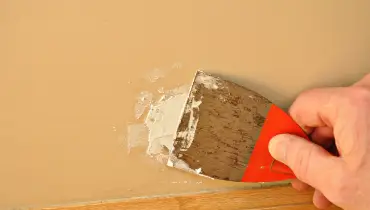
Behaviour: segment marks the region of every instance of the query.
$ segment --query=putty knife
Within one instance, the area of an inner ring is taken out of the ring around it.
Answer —
[[[287,113],[267,99],[256,92],[234,83],[201,71],[197,71],[186,103],[180,120],[174,142],[174,147],[170,154],[168,165],[177,168],[188,170],[210,178],[241,182],[270,182],[294,179],[295,175],[287,166],[273,159],[268,150],[268,143],[273,136],[283,133],[295,134],[309,140],[309,138],[300,126],[295,123]]]

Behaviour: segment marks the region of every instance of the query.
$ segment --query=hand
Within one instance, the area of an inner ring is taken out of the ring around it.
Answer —
[[[277,135],[270,141],[269,150],[273,157],[289,166],[295,174],[298,180],[292,180],[292,186],[299,191],[311,186],[315,189],[313,200],[315,206],[322,209],[329,207],[332,203],[346,210],[364,210],[370,209],[370,74],[350,87],[325,88],[309,90],[299,95],[289,111],[292,118],[311,136],[313,143],[297,136],[286,134]],[[329,147],[334,140],[339,153],[339,157],[332,155],[323,148]]]

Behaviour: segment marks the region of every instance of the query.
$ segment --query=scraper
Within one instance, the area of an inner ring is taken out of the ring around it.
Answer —
[[[273,136],[283,133],[295,134],[309,140],[309,138],[300,126],[283,110],[261,95],[245,87],[202,71],[197,71],[179,122],[177,132],[174,138],[174,144],[167,165],[173,167],[189,171],[204,176],[217,179],[241,182],[270,182],[288,180],[296,178],[293,172],[286,165],[273,159],[268,150],[268,143]]]

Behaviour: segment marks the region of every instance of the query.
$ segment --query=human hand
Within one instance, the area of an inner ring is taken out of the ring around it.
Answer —
[[[322,209],[329,207],[332,203],[346,210],[357,210],[370,209],[370,73],[363,79],[351,86],[345,87],[313,89],[299,95],[289,110],[291,117],[312,137],[312,142],[293,135],[285,134],[278,135],[271,139],[269,149],[272,156],[277,160],[282,162],[291,168],[298,180],[292,180],[292,186],[299,191],[311,186],[315,189],[313,200],[315,206]],[[334,140],[339,153],[339,157],[332,155],[324,149],[332,145]]]

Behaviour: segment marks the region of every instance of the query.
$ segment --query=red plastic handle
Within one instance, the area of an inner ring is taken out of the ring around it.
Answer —
[[[287,133],[296,135],[304,138],[308,140],[310,139],[303,130],[288,114],[278,107],[272,104],[267,116],[249,161],[243,177],[241,182],[269,182],[287,180],[296,178],[294,174],[289,167],[284,164],[273,159],[268,150],[268,144],[272,137],[279,134]]]

